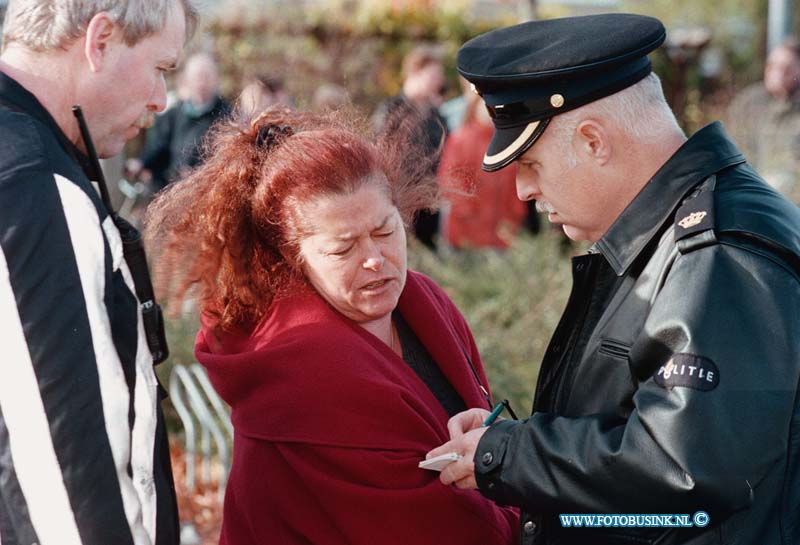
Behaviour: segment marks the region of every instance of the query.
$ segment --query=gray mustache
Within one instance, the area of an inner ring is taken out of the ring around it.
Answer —
[[[155,119],[155,113],[150,111],[144,111],[139,117],[135,125],[136,126],[142,129],[146,129],[152,127],[154,123]]]
[[[555,213],[555,210],[551,204],[545,201],[536,201],[535,206],[537,212],[544,213]]]

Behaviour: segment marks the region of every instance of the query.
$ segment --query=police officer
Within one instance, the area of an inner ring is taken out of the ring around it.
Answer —
[[[482,427],[487,412],[476,408],[451,418],[451,441],[431,451],[429,456],[455,451],[465,456],[441,472],[442,483],[480,490],[486,497],[522,508],[522,539],[524,544],[746,544],[800,544],[800,210],[771,188],[751,168],[717,122],[686,138],[668,108],[647,56],[665,40],[665,29],[657,19],[629,14],[608,14],[532,22],[493,31],[467,42],[458,53],[458,69],[483,98],[497,128],[483,161],[484,170],[499,170],[516,161],[518,197],[534,201],[571,238],[595,242],[588,254],[573,258],[574,288],[542,363],[531,416],[524,421],[504,420]],[[574,528],[558,514],[664,514],[688,514],[689,518],[603,517],[582,521],[616,528]]]

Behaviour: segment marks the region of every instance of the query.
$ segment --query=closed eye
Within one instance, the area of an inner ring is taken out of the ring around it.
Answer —
[[[171,64],[161,64],[156,66],[156,68],[159,72],[163,73],[167,73],[175,71],[177,67],[177,64],[173,63],[169,63]]]
[[[376,233],[375,236],[383,238],[391,236],[393,233],[394,235],[394,230],[391,231],[379,233]]]
[[[352,246],[351,246],[347,248],[346,249],[335,252],[329,252],[328,255],[337,256],[343,256],[350,252],[350,250],[354,247]]]

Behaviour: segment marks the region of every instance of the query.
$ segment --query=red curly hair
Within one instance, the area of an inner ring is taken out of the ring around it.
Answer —
[[[430,175],[435,157],[424,157],[412,140],[414,119],[401,124],[401,129],[378,140],[370,137],[367,123],[353,111],[314,114],[273,107],[252,120],[238,115],[217,124],[211,131],[204,152],[204,163],[187,178],[168,186],[148,208],[144,238],[154,260],[154,278],[158,294],[176,308],[194,286],[202,312],[214,318],[218,331],[247,331],[262,319],[275,297],[308,287],[300,266],[299,241],[304,233],[297,209],[319,197],[353,192],[368,183],[384,186],[407,225],[417,211],[435,206],[437,197],[436,180]]]

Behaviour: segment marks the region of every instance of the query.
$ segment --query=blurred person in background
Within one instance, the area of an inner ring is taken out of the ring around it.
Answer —
[[[465,121],[468,105],[470,101],[469,94],[472,90],[472,86],[466,79],[459,75],[458,79],[461,92],[457,96],[445,101],[440,105],[439,110],[440,115],[445,119],[448,133],[456,131]]]
[[[446,123],[437,109],[442,105],[446,82],[440,50],[434,46],[422,45],[414,48],[404,57],[402,66],[403,78],[401,93],[382,102],[373,115],[373,125],[377,133],[390,133],[400,129],[409,122],[417,125],[418,139],[423,145],[427,156],[434,158],[440,153],[446,136]],[[439,214],[435,207],[430,210],[421,210],[413,222],[413,230],[417,239],[430,249],[436,250],[435,238],[439,230]],[[431,165],[431,174],[435,173],[438,166],[438,160],[432,160]]]
[[[449,206],[443,214],[443,239],[454,248],[487,248],[504,249],[509,246],[527,213],[527,205],[517,198],[515,166],[496,172],[487,172],[481,169],[482,158],[494,132],[492,121],[479,95],[469,89],[465,94],[466,108],[463,125],[448,137],[439,167],[439,180]]]
[[[126,161],[126,168],[132,177],[150,181],[156,192],[169,183],[184,176],[200,163],[203,138],[213,123],[228,113],[229,106],[219,94],[219,73],[217,63],[211,55],[204,53],[197,53],[188,58],[179,79],[179,101],[157,118],[155,124],[147,133],[144,148],[139,158]]]
[[[731,134],[748,160],[772,186],[785,194],[796,204],[800,204],[800,44],[792,37],[777,46],[769,54],[765,66],[763,80],[753,84],[741,91],[732,102],[728,111],[726,123]]]
[[[231,405],[234,430],[234,455],[225,498],[221,545],[265,543],[334,545],[413,544],[503,545],[516,543],[516,512],[498,507],[475,492],[442,487],[435,473],[417,467],[427,449],[448,439],[447,418],[468,407],[491,407],[483,365],[467,323],[443,290],[427,277],[406,268],[406,222],[435,196],[437,185],[424,154],[412,159],[416,143],[370,139],[368,130],[349,113],[320,115],[273,108],[256,117],[217,126],[208,161],[187,179],[163,191],[149,209],[147,240],[156,250],[156,278],[177,304],[192,285],[203,311],[195,352],[221,396]]]
[[[166,106],[165,74],[175,68],[198,17],[191,1],[109,0],[75,0],[68,2],[11,0],[4,24],[4,41],[0,61],[0,323],[2,327],[3,364],[0,373],[0,541],[4,545],[55,544],[84,545],[178,545],[178,516],[161,401],[165,395],[156,378],[132,271],[125,258],[120,230],[92,184],[98,177],[71,107],[80,105],[99,157],[113,157]]]

